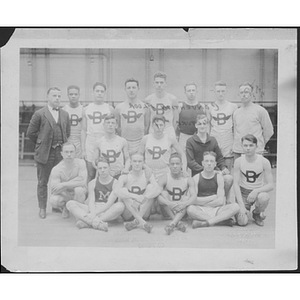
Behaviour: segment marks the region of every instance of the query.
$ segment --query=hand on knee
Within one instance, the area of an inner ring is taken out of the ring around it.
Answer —
[[[236,216],[237,224],[241,226],[244,226],[248,224],[248,217],[247,213],[243,214],[244,213],[238,213]]]

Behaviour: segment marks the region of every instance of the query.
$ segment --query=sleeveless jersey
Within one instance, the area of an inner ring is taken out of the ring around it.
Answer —
[[[189,178],[185,178],[175,179],[170,175],[172,174],[167,174],[167,181],[166,188],[168,193],[171,197],[171,200],[174,201],[180,201],[182,197],[183,196],[187,194],[187,190],[188,184],[187,185],[188,179]]]
[[[178,126],[180,133],[188,134],[189,135],[193,135],[197,130],[195,126],[196,120],[198,114],[205,114],[205,109],[203,105],[198,102],[196,105],[190,105],[183,101],[182,106],[179,115],[179,126]]]
[[[82,116],[82,112],[83,106],[81,105],[75,108],[70,107],[69,105],[65,105],[63,108],[64,110],[68,112],[70,120],[71,127],[71,131],[69,139],[70,143],[71,142],[75,140],[81,139],[81,132]]]
[[[158,139],[154,138],[153,134],[149,134],[148,137],[146,144],[145,151],[145,162],[150,168],[155,169],[162,169],[167,167],[169,163],[169,160],[171,152],[171,148],[170,141],[167,135],[165,133],[164,136],[160,139]]]
[[[106,103],[104,103],[100,105],[94,104],[96,103],[92,103],[87,106],[86,112],[85,110],[85,115],[87,119],[87,135],[102,137],[104,134],[103,122],[105,117],[110,113],[109,105]]]
[[[150,108],[150,117],[151,123],[149,132],[152,133],[153,131],[152,124],[152,120],[155,115],[164,115],[166,122],[165,130],[167,131],[168,128],[171,127],[173,128],[173,103],[172,98],[176,99],[175,98],[175,96],[171,94],[167,93],[166,93],[164,97],[160,98],[159,98],[154,94],[153,94],[146,98],[150,101],[147,102]]]
[[[145,174],[144,170],[142,176],[137,178],[133,176],[131,172],[127,175],[127,182],[125,187],[126,187],[129,192],[140,195],[143,195],[148,185],[148,181],[145,175]]]
[[[252,190],[258,188],[262,187],[264,184],[264,177],[263,170],[264,172],[263,163],[263,156],[257,154],[257,159],[253,162],[248,162],[246,159],[245,155],[241,155],[240,168],[240,186],[246,189]]]
[[[228,157],[232,156],[233,136],[233,112],[237,109],[237,105],[233,103],[229,102],[223,107],[220,107],[214,103],[209,104],[209,110],[211,117],[211,130],[210,135],[215,137],[221,150],[223,156]]]
[[[145,120],[146,104],[141,101],[133,104],[127,101],[125,101],[117,106],[116,110],[118,110],[120,117],[122,133],[120,134],[128,141],[134,141],[143,139],[145,129],[144,120]]]
[[[114,178],[107,184],[103,184],[99,181],[99,177],[97,176],[94,190],[95,196],[95,202],[98,203],[106,203],[112,190],[113,185],[115,180]]]
[[[204,197],[214,195],[218,194],[217,193],[218,186],[217,179],[217,174],[216,172],[213,178],[207,179],[202,176],[202,172],[200,174],[199,172],[198,191],[197,197]]]
[[[120,174],[124,167],[125,162],[124,161],[124,157],[122,149],[124,144],[126,140],[118,135],[117,134],[113,140],[107,140],[105,136],[104,136],[97,141],[97,143],[100,149],[102,155],[108,160],[110,164],[111,176],[116,176],[114,175]]]

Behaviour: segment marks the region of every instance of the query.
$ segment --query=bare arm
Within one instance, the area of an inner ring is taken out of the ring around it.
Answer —
[[[175,132],[176,132],[179,120],[179,106],[178,101],[176,97],[174,97],[172,102],[173,116],[173,126],[175,130]]]
[[[264,108],[263,112],[262,110],[261,123],[263,134],[265,144],[266,144],[274,133],[273,126],[269,115],[267,111]]]
[[[82,187],[86,185],[87,179],[87,171],[85,162],[82,160],[80,160],[79,165],[79,169],[78,176],[69,181],[65,182],[62,183],[66,189],[70,189],[78,187]]]
[[[122,149],[125,162],[125,166],[122,173],[129,173],[130,165],[130,159],[129,155],[128,144],[126,140],[124,138],[124,144],[123,149]]]
[[[84,107],[82,111],[82,119],[81,136],[81,140],[82,154],[82,158],[86,159],[85,145],[86,143],[87,126],[86,109],[88,108]]]
[[[116,118],[118,127],[117,128],[116,130],[118,135],[121,136],[122,133],[121,122],[120,109],[118,104],[114,111],[114,114]]]
[[[144,133],[145,135],[148,134],[150,126],[150,109],[147,104],[144,104],[145,108],[144,123],[145,129]]]
[[[130,192],[128,190],[125,186],[127,182],[127,175],[121,175],[118,181],[118,182],[115,187],[114,192],[117,197],[125,199],[132,198],[130,199],[140,200],[141,196]]]
[[[93,180],[89,182],[88,187],[88,205],[90,214],[94,215],[96,214],[95,199],[95,195],[94,188],[95,190],[96,179],[93,179]]]
[[[225,197],[224,182],[223,176],[221,174],[217,174],[217,181],[218,185],[217,194],[217,198],[207,204],[206,206],[215,207],[219,207],[224,205],[225,201]]]
[[[234,191],[236,198],[238,205],[239,203],[241,213],[244,214],[246,213],[246,210],[242,197],[239,182],[240,184],[240,164],[241,158],[239,158],[235,160],[234,164],[234,168],[233,179],[234,177],[233,184]]]
[[[171,137],[173,138],[169,138],[171,139],[171,144],[174,149],[180,154],[182,158],[183,170],[186,170],[187,168],[187,162],[186,155],[183,150],[182,148],[176,139],[176,138]]]
[[[158,184],[160,188],[161,194],[157,197],[159,203],[167,206],[171,207],[172,210],[175,205],[177,204],[171,201],[163,195],[165,194],[161,192],[164,191],[165,191],[165,187],[167,183],[167,175],[165,175],[159,179]]]

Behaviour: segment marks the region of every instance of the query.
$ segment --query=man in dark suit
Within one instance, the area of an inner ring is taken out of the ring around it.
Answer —
[[[27,132],[27,135],[31,141],[35,144],[35,153],[34,157],[37,163],[37,176],[38,180],[37,193],[40,211],[39,212],[39,217],[43,219],[46,218],[47,194],[49,176],[52,168],[60,162],[62,158],[61,153],[61,145],[66,142],[70,134],[70,126],[69,117],[67,112],[59,108],[61,96],[61,91],[56,87],[51,87],[47,93],[47,106],[35,112],[31,119]]]

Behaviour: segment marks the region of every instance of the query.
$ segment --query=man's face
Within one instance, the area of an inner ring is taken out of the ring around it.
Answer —
[[[108,133],[114,133],[117,127],[117,124],[116,119],[107,119],[109,120],[105,120],[104,123],[104,130]]]
[[[257,145],[250,141],[246,140],[245,139],[242,143],[242,147],[245,154],[246,156],[255,154],[256,148],[257,150]]]
[[[164,91],[166,84],[166,83],[165,79],[160,77],[156,77],[154,80],[154,87],[156,90],[156,91],[160,92]]]
[[[196,126],[198,132],[201,133],[207,132],[208,121],[206,117],[204,118],[203,118],[199,120],[198,119],[195,125],[195,128]]]
[[[216,87],[215,85],[215,92],[214,90],[216,97],[216,99],[221,101],[225,99],[226,90],[226,86],[217,85]]]
[[[109,173],[110,171],[109,164],[105,162],[99,162],[97,165],[97,171],[100,177],[102,178],[106,178],[111,173]]]
[[[239,94],[242,104],[247,104],[251,102],[252,100],[252,94],[251,87],[249,86],[241,86],[239,90]]]
[[[74,160],[75,156],[75,147],[72,145],[67,145],[63,147],[61,154],[64,160],[69,161],[70,161]]]
[[[175,157],[171,159],[169,163],[169,167],[172,174],[177,175],[182,171],[182,163],[180,158],[176,157]]]
[[[94,100],[95,102],[99,102],[99,103],[103,102],[105,94],[106,94],[106,92],[105,88],[99,85],[98,86],[97,85],[93,91]]]
[[[197,89],[195,85],[189,85],[185,87],[185,92],[187,99],[191,100],[191,101],[195,100],[197,92]]]
[[[165,128],[165,124],[164,122],[160,120],[155,120],[157,121],[154,121],[152,125],[153,129],[156,134],[162,134]]]
[[[213,171],[216,166],[216,160],[214,156],[210,154],[208,154],[203,157],[203,161],[202,163],[204,170],[209,172]]]
[[[48,105],[54,108],[58,108],[60,104],[61,96],[61,92],[57,90],[51,90],[47,96]]]
[[[69,89],[68,94],[68,96],[70,104],[77,105],[78,103],[80,94],[78,90],[76,89]]]
[[[136,99],[137,97],[138,92],[139,88],[136,82],[127,82],[125,88],[126,93],[129,99],[132,100]]]
[[[132,155],[131,160],[132,170],[137,171],[143,170],[142,169],[144,161],[143,156],[138,154],[134,155]]]

